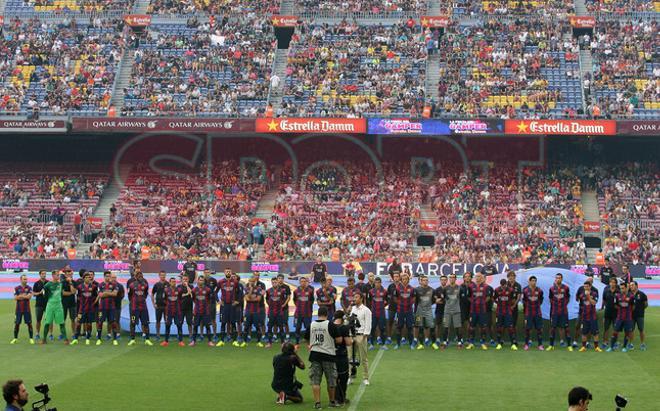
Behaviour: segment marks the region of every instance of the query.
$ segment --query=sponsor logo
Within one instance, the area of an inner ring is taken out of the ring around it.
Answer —
[[[127,271],[130,269],[131,265],[130,263],[121,261],[104,261],[103,265],[103,269],[106,270],[123,271]]]
[[[151,23],[151,15],[133,14],[131,15],[125,15],[124,20],[130,27],[149,26]]]
[[[263,118],[256,121],[256,132],[285,133],[358,133],[362,134],[366,132],[366,119],[330,118],[325,119],[309,118],[287,118],[281,119],[269,118]]]
[[[280,268],[278,264],[272,264],[265,262],[258,262],[256,263],[252,263],[251,266],[251,271],[264,272],[279,272],[279,268]]]
[[[544,134],[567,135],[614,135],[616,132],[616,121],[604,120],[600,121],[596,120],[506,120],[505,125],[505,134],[512,134],[525,135]]]
[[[453,132],[459,134],[486,134],[489,129],[488,123],[478,120],[453,120],[449,122],[449,129]]]
[[[409,134],[411,133],[418,134],[422,132],[423,127],[421,122],[410,121],[409,119],[382,119],[379,125],[384,128],[388,130],[392,134]]]
[[[271,19],[273,26],[278,27],[295,27],[298,21],[298,17],[289,15],[272,15]]]
[[[447,27],[449,22],[449,16],[422,16],[421,23],[422,27],[429,27],[434,28]]]
[[[24,269],[26,270],[29,269],[29,262],[15,259],[8,259],[2,261],[2,268],[7,270]]]

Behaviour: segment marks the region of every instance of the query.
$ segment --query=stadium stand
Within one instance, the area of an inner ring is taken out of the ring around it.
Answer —
[[[100,115],[105,113],[110,101],[116,68],[124,46],[123,21],[95,19],[91,24],[78,23],[74,20],[58,22],[41,21],[35,18],[27,20],[13,19],[5,25],[4,37],[0,46],[6,53],[0,65],[0,79],[2,83],[0,108],[9,114],[28,115],[36,111],[46,115],[61,115],[69,113],[80,115]]]
[[[265,18],[247,18],[225,19],[212,28],[208,23],[192,26],[188,24],[159,24],[151,27],[146,40],[141,42],[135,54],[135,61],[129,86],[124,92],[125,101],[122,114],[128,116],[182,114],[193,116],[206,116],[210,115],[255,117],[265,111],[269,88],[269,80],[274,50],[271,25]]]
[[[69,14],[88,13],[94,14],[112,12],[124,12],[133,8],[134,0],[6,0],[5,14],[10,15],[20,14],[27,15],[32,13],[37,14],[44,14],[48,13],[61,16]]]
[[[603,20],[597,25],[594,35],[589,44],[593,57],[594,75],[591,90],[597,106],[596,110],[611,118],[637,118],[644,119],[657,118],[660,107],[660,63],[657,58],[658,48],[657,36],[658,32],[657,21],[631,20]]]
[[[283,116],[327,116],[356,117],[380,114],[418,117],[423,109],[424,97],[426,49],[418,34],[419,26],[405,24],[369,26],[359,26],[345,21],[337,25],[307,25],[300,28],[292,43],[289,53],[285,82],[285,91],[281,109],[277,114]]]
[[[581,78],[578,59],[579,51],[577,43],[569,34],[570,27],[551,20],[501,20],[489,19],[478,24],[466,26],[452,25],[440,39],[438,50],[441,57],[440,67],[439,98],[434,111],[435,116],[467,116],[539,118],[574,117],[582,106]]]
[[[0,197],[0,252],[4,257],[37,258],[68,258],[67,253],[78,242],[80,226],[86,217],[91,215],[101,196],[108,181],[108,174],[99,167],[87,166],[77,166],[70,164],[50,164],[46,166],[40,166],[33,164],[20,164],[4,163],[0,172],[0,183],[2,190]]]
[[[276,14],[279,12],[280,0],[274,0],[257,1],[233,0],[216,2],[209,0],[196,1],[186,0],[152,0],[147,10],[148,14],[161,15],[193,15],[201,12],[216,15],[255,13],[260,15],[269,14]]]

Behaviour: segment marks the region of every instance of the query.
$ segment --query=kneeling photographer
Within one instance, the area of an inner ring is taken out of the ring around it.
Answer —
[[[299,404],[303,399],[300,390],[303,386],[295,377],[296,368],[305,369],[305,364],[295,351],[295,347],[291,342],[287,342],[282,345],[282,352],[273,358],[273,367],[274,371],[273,380],[271,386],[274,391],[278,393],[277,404],[285,404],[287,400]]]
[[[346,404],[350,401],[346,398],[349,375],[349,364],[348,349],[352,346],[353,342],[349,326],[344,323],[345,312],[341,310],[336,310],[334,317],[334,323],[337,327],[339,336],[344,337],[342,343],[336,343],[336,356],[337,378],[337,384],[335,398],[337,405]]]

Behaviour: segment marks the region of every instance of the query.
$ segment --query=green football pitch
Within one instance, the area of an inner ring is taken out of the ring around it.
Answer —
[[[658,410],[660,387],[660,308],[649,308],[646,317],[648,351],[623,353],[569,352],[562,348],[553,352],[525,351],[493,350],[458,351],[454,347],[444,351],[422,350],[372,351],[369,358],[372,369],[371,386],[362,388],[356,383],[350,386],[348,396],[353,401],[347,409],[378,410],[559,410],[567,408],[567,391],[575,385],[585,385],[594,395],[590,410],[615,410],[614,397],[618,392],[629,399],[628,410]],[[60,410],[203,409],[239,409],[262,410],[284,408],[273,404],[277,395],[269,389],[272,373],[271,358],[278,350],[258,348],[253,344],[247,348],[197,346],[193,347],[126,346],[127,339],[124,335],[118,348],[106,342],[101,346],[67,346],[57,342],[42,346],[28,346],[26,329],[22,327],[18,345],[9,345],[13,321],[13,301],[0,301],[0,362],[0,381],[21,377],[29,388],[31,402],[41,398],[32,387],[45,381],[51,388],[52,405]],[[307,371],[297,371],[298,379],[306,385],[303,389],[304,404],[287,405],[285,409],[309,409],[313,406]],[[323,389],[322,402],[327,407],[327,397]],[[306,361],[308,353],[303,347],[301,354]]]

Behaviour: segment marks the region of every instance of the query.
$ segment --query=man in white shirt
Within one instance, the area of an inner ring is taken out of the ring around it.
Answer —
[[[371,313],[370,309],[363,304],[364,298],[361,293],[357,293],[354,298],[354,305],[351,309],[351,315],[355,315],[360,325],[360,327],[356,329],[356,335],[354,339],[356,346],[356,350],[359,356],[361,364],[363,367],[363,377],[365,385],[369,385],[368,374],[368,338],[371,332],[372,313]]]

